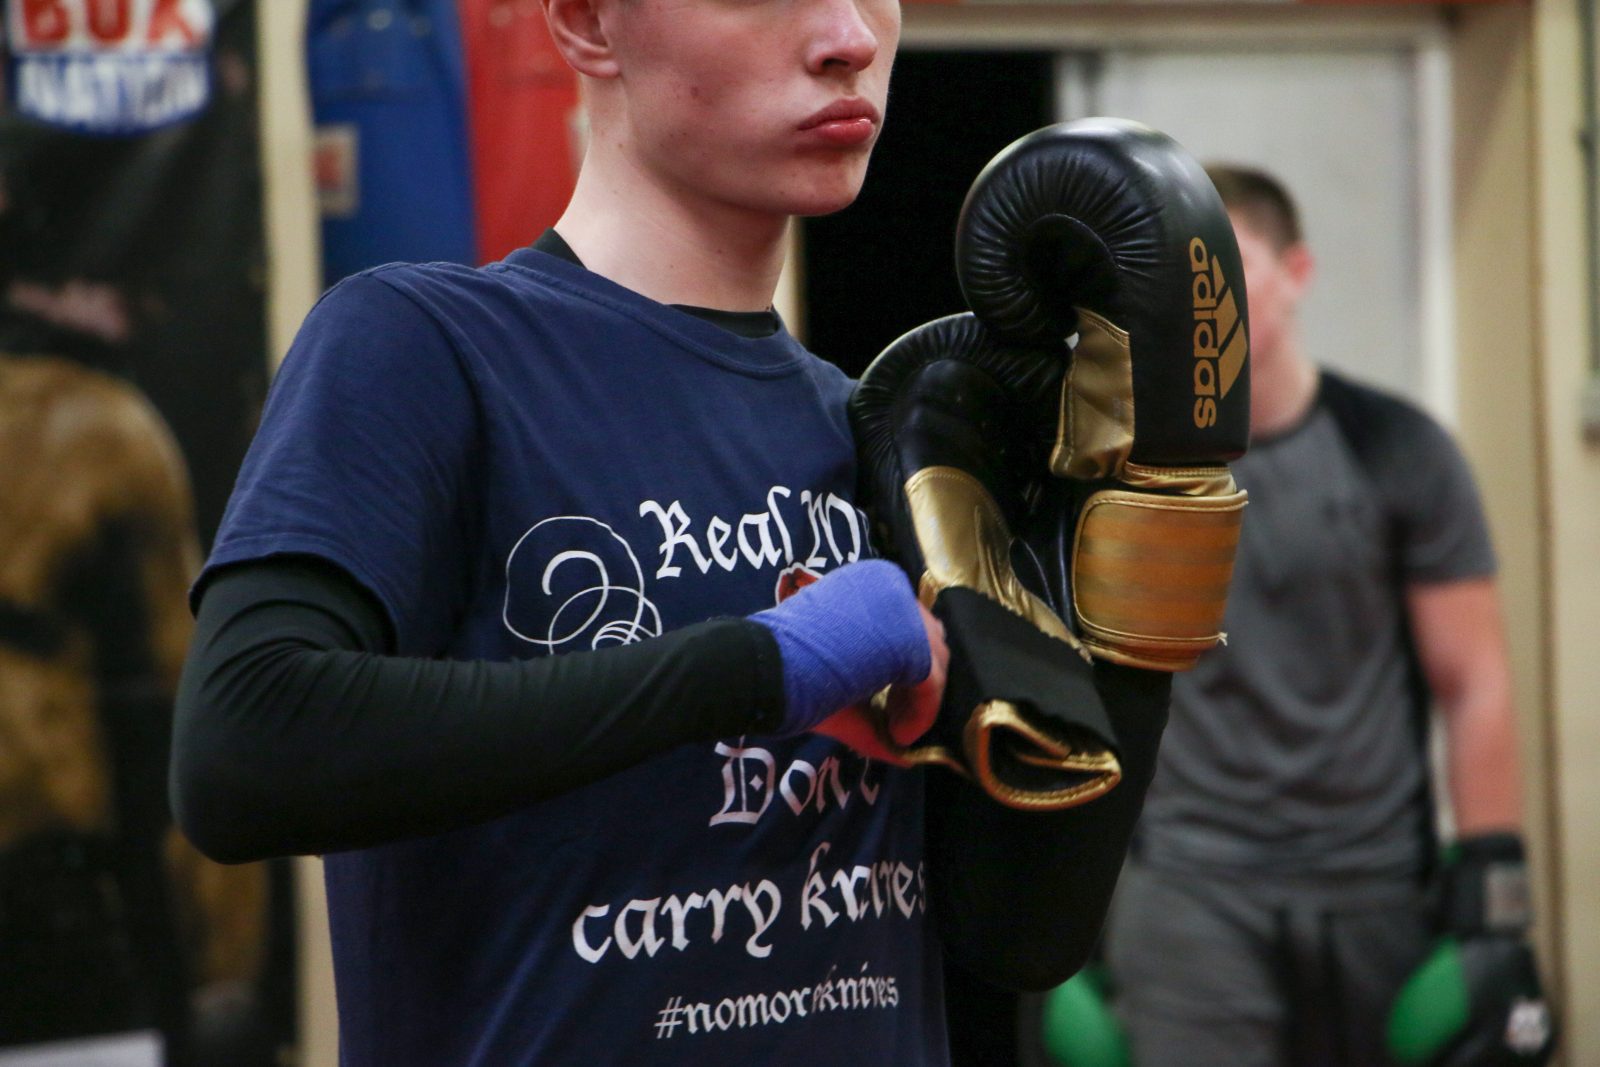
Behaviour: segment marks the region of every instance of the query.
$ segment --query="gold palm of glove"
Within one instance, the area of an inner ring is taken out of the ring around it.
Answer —
[[[1056,735],[1029,721],[1011,702],[991,699],[973,709],[962,731],[962,753],[938,743],[902,747],[885,738],[894,750],[912,764],[941,764],[973,779],[994,798],[1012,807],[1034,810],[1056,810],[1081,804],[1105,794],[1120,781],[1122,772],[1116,756],[1095,740]],[[916,472],[903,487],[926,568],[919,582],[919,598],[929,609],[942,591],[956,586],[972,589],[1009,610],[1087,659],[1081,646],[1054,611],[1019,582],[1008,561],[1012,538],[1001,510],[978,478],[952,467],[929,467]],[[1004,732],[1010,734],[1018,761],[1071,775],[1072,784],[1049,790],[1017,789],[1000,778],[994,766],[995,745]]]

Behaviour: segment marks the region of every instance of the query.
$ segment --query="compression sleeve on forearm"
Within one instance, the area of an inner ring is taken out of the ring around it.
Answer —
[[[387,622],[375,599],[348,574],[319,560],[281,557],[222,569],[204,590],[193,643],[177,701],[171,792],[179,822],[203,852],[225,862],[364,847],[471,825],[595,781],[683,743],[761,732],[782,719],[784,692],[779,648],[767,628],[742,619],[710,620],[637,644],[515,662],[447,661],[386,655]]]

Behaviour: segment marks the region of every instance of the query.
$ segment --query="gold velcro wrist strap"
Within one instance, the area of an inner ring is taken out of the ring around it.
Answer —
[[[963,747],[969,773],[991,797],[1010,807],[1027,811],[1055,811],[1077,806],[1103,796],[1122,781],[1122,766],[1114,753],[1097,745],[1073,745],[1044,731],[1028,721],[1012,703],[993,700],[977,707],[963,730]],[[998,752],[1003,740],[1012,744],[1012,759],[1041,771],[1051,784],[1009,782],[1001,770]]]
[[[1193,667],[1201,654],[1224,639],[1221,626],[1247,494],[1212,470],[1187,472],[1193,479],[1172,472],[1165,480],[1168,488],[1197,488],[1201,495],[1172,495],[1117,489],[1091,495],[1080,514],[1073,551],[1073,601],[1082,643],[1095,656],[1121,664],[1154,670],[1179,671]]]
[[[961,732],[960,747],[924,740],[905,747],[894,740],[887,727],[886,691],[873,698],[871,723],[881,742],[910,766],[942,766],[972,781],[998,802],[1022,811],[1057,811],[1083,804],[1109,793],[1122,779],[1121,763],[1113,752],[1091,743],[1074,745],[1034,727],[1009,701],[988,701],[975,708]],[[997,770],[995,752],[1002,736],[1011,744],[1013,759],[1039,769],[1055,782],[1049,786],[1012,784]]]

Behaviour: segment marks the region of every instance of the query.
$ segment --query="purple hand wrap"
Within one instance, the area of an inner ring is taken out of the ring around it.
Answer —
[[[866,699],[888,684],[913,684],[926,678],[931,668],[931,649],[916,598],[905,572],[885,560],[865,560],[840,567],[771,608],[749,617],[772,630],[781,652],[787,706],[779,737],[808,731],[837,710]]]

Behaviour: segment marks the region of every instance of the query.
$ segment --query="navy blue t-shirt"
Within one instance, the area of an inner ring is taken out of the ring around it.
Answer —
[[[714,616],[748,616],[825,571],[870,553],[865,520],[852,501],[856,459],[844,408],[849,381],[787,335],[745,339],[539,251],[525,250],[481,271],[442,264],[377,268],[336,286],[310,315],[275,384],[207,568],[282,553],[314,554],[342,566],[384,603],[402,655],[496,660],[556,654],[642,640]],[[348,1065],[685,1064],[946,1063],[939,960],[925,899],[921,778],[862,758],[827,738],[745,738],[681,747],[615,776],[481,826],[325,858],[344,1060]]]

